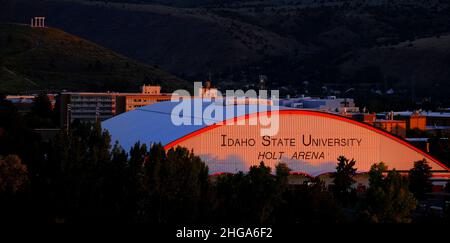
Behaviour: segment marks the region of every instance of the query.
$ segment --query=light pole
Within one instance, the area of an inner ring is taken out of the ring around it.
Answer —
[[[100,113],[100,109],[99,105],[100,107],[100,102],[97,102],[95,114],[96,123],[97,122],[99,121]]]
[[[350,88],[348,89],[343,93],[344,95],[345,96],[344,101],[344,107],[347,107],[347,97],[345,95],[347,93],[353,90],[354,90],[354,88]]]

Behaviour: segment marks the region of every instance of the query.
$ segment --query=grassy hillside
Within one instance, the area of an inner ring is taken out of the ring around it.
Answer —
[[[215,74],[223,72],[230,73],[239,73],[239,71],[229,71],[234,68],[241,68],[269,59],[266,57],[277,57],[294,55],[299,56],[312,50],[308,48],[288,36],[284,37],[260,27],[227,17],[223,17],[203,9],[184,9],[158,5],[116,3],[101,1],[58,1],[52,0],[39,2],[19,0],[10,6],[14,15],[7,12],[2,16],[8,21],[21,22],[28,22],[31,16],[40,15],[47,16],[47,24],[70,32],[100,44],[117,52],[145,63],[156,63],[164,69],[183,77],[201,79],[206,78],[209,72]],[[259,75],[255,72],[254,79]]]
[[[174,0],[43,0],[39,1],[17,0],[2,0],[8,2],[0,12],[0,21],[28,23],[31,16],[46,15],[48,25],[63,29],[144,63],[157,64],[162,68],[185,79],[205,79],[210,72],[215,83],[221,88],[236,88],[249,87],[257,83],[258,75],[263,74],[269,77],[269,88],[276,88],[292,95],[305,93],[317,95],[331,95],[331,89],[322,89],[323,85],[331,83],[343,92],[356,83],[363,83],[359,91],[363,93],[379,88],[380,84],[396,82],[394,85],[410,88],[414,82],[421,83],[425,76],[416,71],[411,77],[400,70],[393,70],[383,77],[385,67],[370,66],[371,56],[362,54],[380,46],[396,46],[409,40],[422,39],[450,33],[450,6],[448,1],[436,0],[323,0],[196,0],[192,1]],[[437,60],[421,63],[431,69],[439,63],[445,63],[445,59],[441,59],[436,56]],[[343,67],[349,61],[355,61],[356,75]],[[428,95],[427,90],[417,87],[416,96]],[[407,58],[398,62],[408,63],[411,57],[403,56]],[[442,74],[440,83],[445,82],[446,75]]]
[[[31,28],[25,25],[9,24],[0,24],[0,92],[13,93],[34,90],[58,90],[62,89],[73,90],[105,90],[118,91],[135,90],[143,83],[158,83],[169,89],[185,87],[186,83],[178,78],[157,68],[139,63],[93,43],[54,28]]]
[[[383,78],[387,86],[396,89],[415,89],[414,92],[435,97],[441,97],[449,99],[446,90],[450,90],[450,35],[443,35],[434,37],[422,38],[412,41],[408,41],[393,45],[380,46],[357,52],[349,56],[348,61],[341,65],[342,72],[350,77],[354,76],[371,67],[372,70],[377,70],[379,76]]]

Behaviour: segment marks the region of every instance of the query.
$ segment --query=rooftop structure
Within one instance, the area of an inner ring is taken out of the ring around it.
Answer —
[[[218,96],[218,90],[217,88],[213,88],[210,80],[206,80],[208,81],[205,81],[205,86],[201,88],[198,91],[198,95],[199,93],[200,97],[207,98],[214,98]]]
[[[31,22],[30,26],[34,28],[44,28],[45,26],[45,17],[33,17],[32,19],[31,17]]]

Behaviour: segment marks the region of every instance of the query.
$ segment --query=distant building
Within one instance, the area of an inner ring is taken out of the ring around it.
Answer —
[[[427,130],[426,129],[426,123],[427,119],[426,116],[421,115],[417,112],[415,112],[408,118],[410,119],[406,119],[408,129],[412,130],[415,129],[423,131]]]
[[[350,98],[337,98],[334,96],[329,96],[325,98],[302,97],[296,98],[280,99],[280,105],[288,107],[304,109],[309,109],[322,111],[340,113],[355,112],[359,112],[359,108],[355,106],[354,100]]]
[[[355,120],[370,124],[394,134],[401,137],[406,137],[407,131],[417,129],[421,131],[426,131],[426,117],[416,112],[406,115],[402,116],[396,115],[396,111],[383,114],[369,113],[350,113],[351,117]]]
[[[116,105],[117,108],[115,113],[119,114],[133,110],[137,108],[158,102],[167,101],[171,99],[172,94],[164,94],[160,93],[161,87],[159,86],[143,86],[142,93],[122,93],[115,97],[117,102]]]
[[[128,93],[106,92],[67,92],[61,93],[60,98],[61,105],[60,108],[60,124],[63,128],[67,126],[67,121],[73,122],[74,120],[78,120],[82,122],[89,122],[102,121],[117,115],[140,107],[158,102],[170,100],[171,98],[171,94],[161,94],[161,86],[148,86],[144,85],[141,89],[141,93]]]
[[[60,94],[61,110],[60,115],[61,127],[67,127],[67,121],[73,122],[74,120],[78,120],[81,122],[94,122],[97,120],[104,120],[113,117],[116,113],[116,98],[119,93],[100,93],[78,92],[65,92]]]
[[[141,88],[141,92],[142,94],[159,95],[161,92],[161,86],[155,86],[143,85]]]
[[[394,116],[399,117],[399,119],[410,119],[408,127],[415,128],[422,130],[432,131],[437,130],[450,130],[450,112],[435,112],[413,111],[415,112],[407,111],[400,112],[394,112]],[[425,122],[425,128],[423,127]]]
[[[6,96],[6,100],[10,101],[17,108],[20,113],[26,113],[30,112],[32,106],[35,98],[39,95],[35,94],[33,95],[8,95]],[[56,95],[54,94],[47,94],[48,97],[51,104],[51,109],[54,109],[55,105],[55,99]]]
[[[366,123],[373,125],[375,122],[377,118],[376,115],[376,113],[352,113],[351,116],[353,119]]]
[[[374,121],[373,125],[386,131],[396,135],[400,137],[406,137],[406,121],[404,120],[392,120],[378,119]]]
[[[33,95],[7,95],[6,98],[6,100],[10,101],[17,109],[20,113],[26,113],[30,112],[35,96]]]
[[[427,131],[437,133],[441,131],[450,131],[450,113],[440,112],[427,112],[415,111],[413,112],[405,111],[403,112],[392,112],[376,114],[362,113],[351,113],[350,115],[353,119],[370,124],[388,131],[399,136],[404,137],[406,136],[406,132],[414,130]]]

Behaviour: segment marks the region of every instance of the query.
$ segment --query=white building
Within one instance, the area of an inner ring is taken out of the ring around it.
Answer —
[[[294,108],[309,109],[330,112],[335,112],[339,113],[346,112],[359,112],[359,108],[355,106],[354,100],[350,98],[337,98],[334,96],[328,96],[330,97],[322,98],[305,97],[282,99],[280,101],[280,106],[285,106]]]

